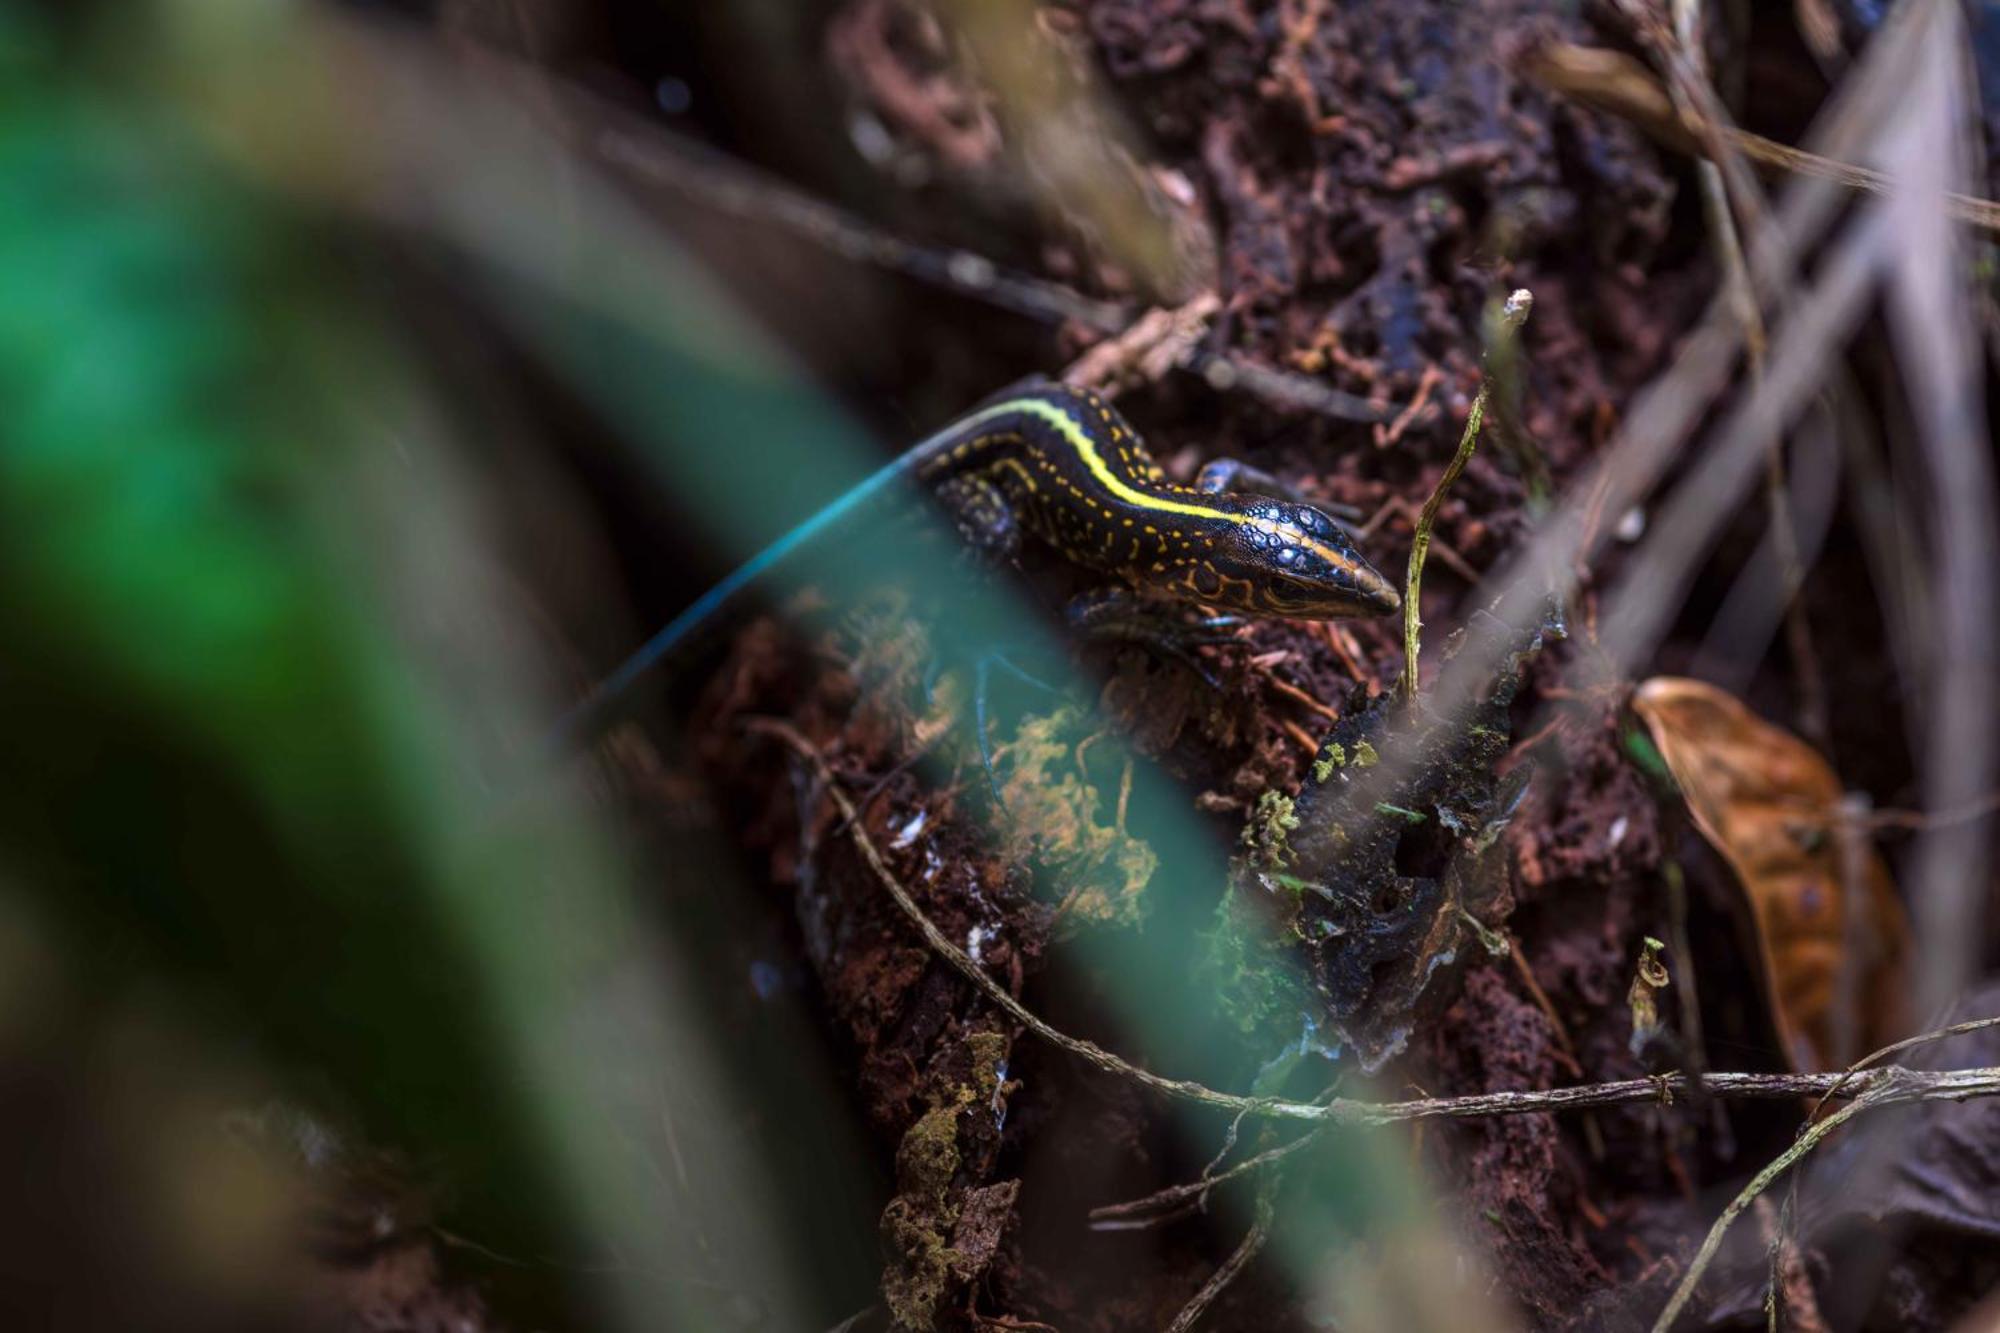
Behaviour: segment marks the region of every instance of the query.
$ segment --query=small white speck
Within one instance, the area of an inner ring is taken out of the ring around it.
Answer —
[[[895,143],[888,129],[872,115],[857,113],[850,118],[848,128],[850,137],[857,151],[865,160],[877,166],[885,165],[895,152]]]
[[[1003,1097],[1007,1080],[1009,1066],[1007,1060],[1003,1059],[997,1063],[995,1073],[996,1084],[991,1104],[997,1130],[1004,1130],[1006,1115],[1006,1107]]]
[[[1615,537],[1623,543],[1630,544],[1638,541],[1647,528],[1647,517],[1644,510],[1638,506],[1633,506],[1621,516],[1614,530]]]
[[[983,961],[982,953],[984,943],[996,934],[995,930],[984,925],[975,925],[968,933],[966,941],[966,952],[973,962],[978,963]]]
[[[1155,180],[1167,197],[1182,207],[1192,207],[1198,202],[1199,196],[1189,179],[1181,171],[1170,169],[1155,169],[1154,176]]]
[[[928,811],[921,809],[898,830],[891,847],[901,849],[910,846],[921,833],[927,822]]]
[[[952,254],[947,262],[947,268],[954,281],[965,287],[980,289],[990,286],[996,275],[994,263],[982,256],[964,251],[957,251]]]
[[[1614,850],[1620,846],[1629,829],[1629,817],[1621,815],[1613,821],[1608,831],[1609,849]]]

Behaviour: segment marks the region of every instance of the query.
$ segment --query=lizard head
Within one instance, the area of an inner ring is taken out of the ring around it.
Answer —
[[[1251,615],[1318,620],[1389,614],[1401,608],[1400,598],[1391,584],[1367,562],[1337,523],[1313,507],[1250,494],[1227,494],[1208,497],[1218,515],[1207,550],[1172,571],[1173,585],[1164,589],[1179,598],[1197,600]]]

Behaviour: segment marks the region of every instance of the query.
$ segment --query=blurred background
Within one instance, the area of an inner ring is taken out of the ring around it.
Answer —
[[[1705,1072],[1820,1073],[1944,1023],[1991,1016],[1999,537],[1986,391],[1995,361],[1992,138],[2000,7],[1975,2],[1330,0],[0,0],[0,1181],[0,1312],[29,1329],[1438,1329],[1651,1327],[1723,1205],[1809,1121],[1809,1102],[1693,1096],[1582,1112],[1332,1128],[1175,1098],[1045,1041],[966,978],[976,967],[1046,1021],[1148,1070],[1259,1098],[1401,1100]],[[909,445],[1027,375],[1059,376],[1114,397],[1174,480],[1241,456],[1338,516],[1399,588],[1421,526],[1423,656],[1407,662],[1400,622],[1254,623],[1191,655],[1069,637],[1063,602],[1100,582],[1031,543],[1015,568],[987,568],[907,496],[827,535],[656,673],[590,746],[551,743],[569,709],[675,613]],[[1736,1224],[1675,1327],[1938,1328],[1978,1325],[2000,1271],[2000,1123],[1978,1099],[1863,1116]],[[1978,1031],[1900,1057],[1932,1068],[2000,1065]],[[956,965],[898,910],[886,874],[963,955]],[[1462,478],[1441,485],[1478,400],[1485,428]],[[1516,338],[1492,314],[1519,287],[1535,307]]]

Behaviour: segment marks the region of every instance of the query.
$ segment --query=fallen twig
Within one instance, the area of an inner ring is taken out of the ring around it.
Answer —
[[[1253,1116],[1317,1123],[1368,1126],[1406,1121],[1530,1114],[1649,1102],[1668,1104],[1691,1086],[1687,1075],[1679,1073],[1541,1091],[1507,1091],[1383,1103],[1338,1098],[1318,1103],[1247,1097],[1215,1090],[1189,1080],[1170,1079],[1138,1067],[1100,1047],[1052,1028],[985,972],[934,925],[888,867],[819,749],[791,726],[775,719],[752,719],[746,728],[780,741],[813,766],[827,796],[848,821],[848,834],[870,869],[933,949],[1006,1013],[1037,1036],[1103,1070],[1183,1100]],[[1711,1073],[1702,1076],[1701,1092],[1712,1097],[1773,1099],[1825,1095],[1849,1097],[1876,1106],[2000,1095],[2000,1066],[1929,1072],[1885,1065],[1857,1076],[1850,1072],[1801,1074]]]
[[[1670,97],[1683,119],[1699,128],[1703,158],[1695,164],[1709,226],[1723,261],[1726,289],[1744,325],[1746,361],[1753,379],[1762,378],[1768,351],[1768,334],[1731,202],[1755,237],[1771,232],[1768,201],[1742,163],[1739,149],[1718,131],[1723,105],[1708,76],[1700,30],[1700,7],[1694,0],[1673,0],[1673,31],[1657,33],[1662,59],[1668,65]],[[1806,738],[1824,750],[1831,739],[1823,675],[1801,596],[1805,575],[1797,527],[1788,495],[1784,457],[1785,431],[1773,432],[1766,455],[1765,496],[1771,545],[1779,579],[1779,605],[1798,694],[1797,718]]]
[[[912,243],[779,181],[754,168],[707,146],[630,121],[579,93],[575,103],[578,115],[598,121],[586,142],[599,161],[647,185],[669,189],[728,216],[776,225],[845,259],[900,273],[1047,324],[1073,320],[1101,333],[1118,333],[1132,320],[1129,310],[1119,303],[1092,299],[1065,285],[1004,267],[972,251]]]
[[[1765,1190],[1775,1179],[1838,1126],[1870,1106],[1889,1103],[1864,1093],[1837,1113],[1804,1129],[1792,1147],[1757,1174],[1716,1220],[1655,1325],[1653,1333],[1665,1333],[1684,1306],[1718,1250],[1723,1234],[1740,1213]],[[2000,1025],[2000,1017],[1972,1020],[1898,1041],[1868,1054],[1838,1074],[1814,1106],[1808,1121],[1818,1116],[1830,1098],[1845,1092],[1849,1080],[1892,1054],[1961,1034]],[[1772,1242],[1772,1270],[1776,1270],[1777,1251],[1786,1241],[1790,1216],[1794,1215],[1796,1202],[1796,1176],[1784,1209],[1784,1217]]]
[[[1709,139],[1718,137],[1751,161],[1797,175],[1830,181],[1860,193],[1887,194],[1896,182],[1879,171],[1836,160],[1771,140],[1733,126],[1704,124],[1680,113],[1661,84],[1635,59],[1619,51],[1548,42],[1523,50],[1518,61],[1529,75],[1548,89],[1632,122],[1664,146],[1691,155],[1709,157]],[[1940,200],[1952,218],[1989,231],[2000,231],[2000,203],[1952,191]]]
[[[1200,376],[1219,392],[1242,390],[1280,408],[1309,411],[1339,420],[1372,423],[1390,420],[1399,410],[1326,385],[1319,380],[1257,363],[1232,353],[1211,351],[1185,329],[1187,311],[1214,297],[1198,297],[1180,311],[1135,312],[1129,305],[1090,298],[1061,283],[1006,268],[975,252],[909,242],[719,153],[617,115],[613,111],[578,94],[576,113],[592,125],[584,141],[600,162],[648,185],[670,189],[731,216],[772,223],[847,259],[884,268],[1050,325],[1073,322],[1118,340],[1135,339],[1158,353],[1139,365],[1153,377],[1172,367]],[[1115,379],[1106,387],[1113,392],[1125,385]],[[1079,365],[1095,369],[1088,356]],[[1206,312],[1196,324],[1205,328]]]
[[[1094,1229],[1120,1229],[1117,1224],[1128,1218],[1149,1217],[1182,1204],[1201,1200],[1216,1187],[1231,1180],[1275,1164],[1317,1141],[1324,1132],[1322,1128],[1310,1131],[1287,1143],[1254,1155],[1227,1169],[1194,1181],[1165,1187],[1143,1198],[1093,1208],[1088,1215]]]
[[[1680,1314],[1712,1261],[1729,1226],[1775,1180],[1834,1130],[1866,1109],[1889,1103],[1891,1099],[1865,1094],[1826,1119],[1811,1127],[1787,1150],[1758,1173],[1731,1202],[1713,1225],[1653,1327],[1653,1333],[1666,1333]]]
[[[1120,332],[1090,347],[1065,370],[1061,377],[1068,384],[1095,389],[1115,398],[1127,386],[1158,381],[1171,369],[1185,362],[1208,332],[1208,323],[1222,306],[1215,292],[1206,290],[1177,308],[1153,308],[1132,321]]]
[[[1206,1311],[1263,1247],[1269,1236],[1273,1215],[1272,1190],[1268,1183],[1258,1197],[1255,1219],[1240,1244],[1177,1315],[1168,1327],[1168,1333],[1187,1333]]]
[[[1426,363],[1410,402],[1394,420],[1385,425],[1378,424],[1374,430],[1374,442],[1377,449],[1385,449],[1398,442],[1427,406],[1432,392],[1443,378],[1436,363]]]
[[[1266,683],[1277,693],[1333,722],[1342,720],[1340,711],[1326,704],[1307,691],[1279,677],[1275,673],[1267,672],[1265,676]]]
[[[1892,829],[1921,831],[1984,818],[2000,810],[2000,792],[1979,801],[1935,812],[1889,808],[1876,810],[1851,811],[1843,806],[1831,809],[1800,806],[1798,817],[1818,827],[1831,828],[1847,826],[1869,831]]]
[[[1890,1055],[1951,1037],[2000,1025],[2000,1017],[1989,1017],[1969,1021],[1910,1037],[1888,1045],[1868,1054],[1848,1067],[1844,1075],[1852,1075],[1876,1066]],[[1838,1083],[1821,1095],[1812,1112],[1815,1117],[1823,1110],[1825,1105],[1844,1085]]]

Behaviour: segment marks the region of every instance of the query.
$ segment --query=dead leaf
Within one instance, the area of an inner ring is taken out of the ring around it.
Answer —
[[[1661,1030],[1657,997],[1670,983],[1670,977],[1659,956],[1665,947],[1663,942],[1649,936],[1644,939],[1642,952],[1636,964],[1634,977],[1628,992],[1628,1006],[1633,1024],[1629,1045],[1633,1054],[1638,1055]]]
[[[951,1240],[951,1268],[961,1282],[972,1282],[989,1266],[999,1249],[1005,1230],[1012,1218],[1021,1183],[1017,1178],[991,1185],[967,1190]]]
[[[1735,869],[1756,926],[1770,1004],[1789,1057],[1796,1069],[1835,1069],[1903,1034],[1904,979],[1909,943],[1906,915],[1883,861],[1861,833],[1839,820],[1844,788],[1820,754],[1788,732],[1764,721],[1731,695],[1701,681],[1657,677],[1640,685],[1633,700],[1684,795],[1697,827]]]

